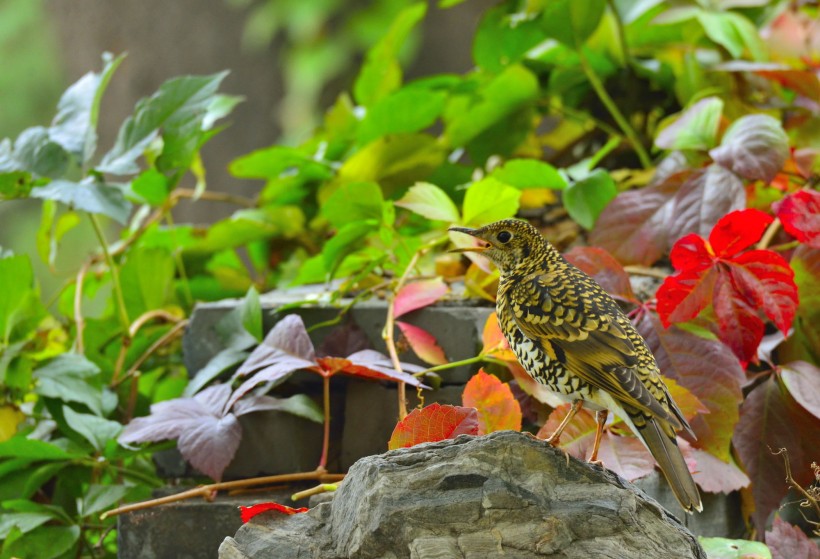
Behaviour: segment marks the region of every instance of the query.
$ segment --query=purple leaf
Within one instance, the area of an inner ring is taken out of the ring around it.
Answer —
[[[225,405],[231,393],[230,385],[226,384],[216,384],[205,389],[195,395],[194,399],[200,403],[210,412],[216,416],[223,416],[227,411]]]
[[[118,440],[123,444],[127,444],[158,441],[177,438],[187,427],[190,423],[194,423],[209,412],[201,403],[191,398],[179,398],[158,403],[151,406],[151,414],[147,416],[133,419],[126,427]]]
[[[719,147],[713,149],[708,153],[716,162],[746,179],[770,182],[782,168],[789,155],[789,140],[779,121],[771,116],[762,114],[742,116],[728,128]]]
[[[705,169],[693,173],[680,187],[674,197],[670,222],[664,225],[669,229],[667,249],[677,240],[689,233],[695,233],[706,238],[720,218],[732,211],[746,208],[746,197],[743,183],[738,176],[721,166],[713,164]]]
[[[299,369],[314,368],[319,365],[316,363],[294,359],[288,359],[275,363],[262,369],[243,382],[234,392],[228,401],[225,409],[230,410],[241,397],[257,386],[263,383],[269,382],[275,385],[285,380],[290,374]]]
[[[781,367],[781,377],[791,396],[808,412],[820,420],[820,368],[803,361],[795,361]]]
[[[631,301],[637,301],[631,286],[629,276],[618,261],[605,250],[597,247],[574,247],[563,255],[566,259],[598,282],[609,294]]]
[[[350,321],[342,326],[332,330],[323,341],[317,351],[317,355],[321,357],[325,357],[329,356],[336,357],[350,354],[362,350],[371,348],[370,342],[363,330],[354,322]]]
[[[182,432],[178,440],[178,447],[181,454],[193,466],[215,480],[220,481],[224,471],[233,458],[242,439],[242,429],[236,416],[231,413],[221,418],[211,415],[202,416],[199,421],[191,425]]]
[[[308,335],[301,317],[293,314],[286,316],[276,324],[274,328],[269,332],[263,341],[251,354],[238,370],[236,376],[243,376],[260,369],[275,362],[289,358],[304,363],[309,362],[311,366],[315,366],[315,353],[313,345]]]

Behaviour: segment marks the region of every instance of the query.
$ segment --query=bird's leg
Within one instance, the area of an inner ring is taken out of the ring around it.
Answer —
[[[575,400],[573,403],[571,408],[552,435],[544,440],[555,447],[558,443],[561,435],[563,431],[572,419],[583,406],[583,400]]]
[[[604,427],[608,417],[608,410],[604,409],[596,412],[596,432],[591,455],[588,462],[598,465],[602,465],[602,462],[597,459],[598,452],[602,437]]]

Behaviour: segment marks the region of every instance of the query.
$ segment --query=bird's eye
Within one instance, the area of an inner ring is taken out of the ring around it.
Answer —
[[[502,243],[506,243],[509,242],[512,237],[512,234],[508,231],[502,231],[498,233],[497,237],[498,241]]]

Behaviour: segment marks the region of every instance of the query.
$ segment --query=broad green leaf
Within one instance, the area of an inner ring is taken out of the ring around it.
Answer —
[[[139,201],[154,206],[158,206],[164,203],[168,196],[169,192],[169,188],[168,179],[161,173],[154,168],[149,168],[133,179],[130,185],[130,189],[132,193],[139,197]]]
[[[103,158],[97,169],[102,172],[120,175],[132,174],[139,171],[136,161],[163,128],[163,150],[156,165],[162,172],[180,168],[187,168],[202,138],[203,121],[216,91],[227,73],[223,72],[207,76],[183,76],[166,81],[153,95],[138,102],[132,115],[123,123],[114,146]]]
[[[58,104],[58,111],[49,130],[50,139],[59,144],[81,164],[87,163],[95,152],[97,143],[96,124],[101,99],[111,77],[124,58],[124,54],[114,59],[108,52],[103,55],[104,65],[102,73],[89,72],[68,88],[62,96]]]
[[[262,311],[258,292],[255,287],[251,287],[248,291],[239,308],[241,315],[241,321],[244,329],[252,335],[256,340],[261,342],[263,338],[263,326]]]
[[[108,420],[94,415],[79,413],[67,406],[63,406],[62,410],[66,421],[69,427],[75,431],[88,441],[95,450],[102,452],[109,441],[115,440],[123,429],[123,425],[115,421]]]
[[[261,149],[236,159],[230,164],[229,169],[234,176],[242,178],[272,179],[278,178],[284,173],[295,173],[306,180],[325,180],[333,176],[333,171],[327,164],[319,160],[297,148],[282,146],[273,146],[268,148]]]
[[[545,5],[540,19],[542,28],[548,37],[552,37],[565,44],[578,49],[590,37],[597,28],[606,9],[606,0],[549,0]]]
[[[421,182],[409,188],[403,197],[395,203],[396,206],[403,207],[428,219],[443,221],[450,223],[458,223],[460,219],[459,212],[455,204],[445,191],[433,184]]]
[[[497,73],[507,66],[521,61],[529,50],[545,40],[546,34],[539,21],[532,19],[525,19],[527,14],[511,12],[509,3],[503,3],[486,11],[480,22],[474,38],[472,52],[473,58],[478,66],[490,72]]]
[[[426,3],[419,2],[409,6],[400,12],[385,34],[373,48],[368,52],[364,63],[354,85],[354,96],[359,105],[370,106],[398,88],[402,79],[402,72],[397,59],[400,50],[409,34],[413,29],[423,18],[426,12]]]
[[[363,240],[371,233],[377,230],[378,226],[378,222],[374,220],[365,220],[367,221],[352,222],[340,228],[332,238],[326,242],[321,252],[324,263],[326,275],[326,279],[332,279],[337,269],[346,256],[360,247]]]
[[[211,130],[216,121],[230,114],[237,105],[246,99],[242,96],[221,94],[217,94],[212,96],[208,104],[207,109],[202,122],[202,130]]]
[[[97,365],[80,355],[67,353],[57,357],[46,365],[35,370],[34,377],[37,382],[34,392],[42,396],[68,402],[78,402],[87,406],[98,415],[102,415],[102,391],[89,382],[90,378],[99,374],[100,370]]]
[[[280,405],[279,410],[307,419],[316,423],[323,423],[324,419],[324,414],[321,408],[310,398],[303,394],[298,394],[279,401]]]
[[[339,170],[339,177],[346,181],[374,181],[385,187],[402,186],[426,179],[431,173],[441,165],[445,158],[443,146],[433,137],[425,134],[405,134],[380,138],[369,144],[350,157]]]
[[[14,170],[28,171],[35,175],[46,177],[57,178],[63,175],[68,167],[69,155],[59,144],[51,140],[48,129],[41,127],[33,127],[25,130],[19,135],[14,144],[14,156],[19,168]]]
[[[16,527],[24,534],[40,526],[53,519],[53,515],[45,512],[34,512],[30,513],[24,512],[17,512],[13,513],[0,513],[0,540],[7,538],[12,528]]]
[[[301,209],[295,206],[280,206],[255,209],[239,210],[230,217],[218,222],[210,227],[204,239],[200,240],[186,250],[193,252],[217,252],[238,246],[244,245],[250,242],[279,236],[289,238],[299,234],[304,228],[305,216]]]
[[[387,134],[406,133],[421,131],[432,125],[442,113],[447,95],[444,93],[420,87],[406,87],[395,92],[377,102],[367,110],[364,118],[358,128],[358,137],[360,142],[364,144]]]
[[[563,202],[571,218],[587,229],[591,229],[602,211],[617,194],[617,188],[609,174],[602,170],[596,170],[587,177],[568,186],[563,193]]]
[[[41,526],[19,537],[9,544],[8,540],[3,547],[4,557],[12,557],[46,559],[54,559],[62,556],[75,546],[80,537],[80,526]]]
[[[491,177],[487,177],[471,185],[466,191],[463,208],[463,223],[467,225],[482,225],[502,219],[514,216],[519,207],[519,200],[522,192]]]
[[[32,187],[32,179],[30,173],[23,171],[13,171],[9,172],[4,172],[0,173],[0,200],[23,198],[28,196]]]
[[[122,224],[126,224],[132,208],[131,202],[127,201],[119,187],[99,182],[93,177],[88,177],[79,182],[73,182],[65,180],[54,180],[45,186],[34,188],[31,193],[31,197],[47,200],[55,200],[75,209],[108,216]]]
[[[0,341],[6,344],[15,338],[15,329],[26,331],[34,328],[37,322],[45,313],[39,298],[39,292],[35,286],[33,272],[29,258],[23,255],[0,258],[0,298]]]
[[[378,184],[371,182],[351,182],[340,185],[327,199],[322,205],[321,212],[336,229],[340,228],[350,223],[365,220],[372,220],[381,221],[383,211],[382,206],[384,201],[382,193]]]
[[[186,397],[191,397],[199,391],[210,382],[215,379],[228,369],[237,365],[244,361],[248,357],[248,352],[238,349],[229,346],[212,357],[205,366],[200,369],[187,385],[183,391],[182,395]],[[242,344],[246,347],[250,346]]]
[[[0,457],[5,458],[20,458],[34,460],[69,460],[78,456],[77,454],[69,452],[53,444],[41,440],[31,439],[18,435],[4,442],[0,442]]]
[[[567,181],[551,164],[535,159],[512,159],[492,171],[490,176],[506,184],[520,189],[545,188],[561,190],[567,186]]]
[[[765,544],[759,542],[744,540],[739,540],[716,537],[705,537],[701,536],[697,538],[706,553],[709,559],[772,559],[771,552]]]
[[[699,101],[685,110],[670,124],[661,130],[654,141],[657,147],[670,150],[707,150],[715,146],[722,111],[724,103],[717,97],[708,97]]]
[[[730,11],[715,12],[700,9],[697,13],[697,18],[709,38],[716,43],[727,49],[735,60],[741,58],[747,49],[753,60],[759,61],[765,59],[765,50],[763,42],[755,25],[743,15]]]
[[[445,110],[445,135],[453,147],[463,146],[481,133],[533,101],[539,96],[539,85],[537,79],[529,70],[519,65],[511,65],[483,86],[480,95],[466,94],[452,97]]]
[[[135,318],[150,310],[163,308],[171,302],[174,293],[173,284],[175,273],[175,266],[173,256],[164,248],[137,248],[129,253],[120,271],[120,281],[127,311],[130,317]]]
[[[123,499],[132,488],[124,485],[115,484],[111,485],[105,485],[91,484],[84,493],[82,500],[78,509],[80,516],[86,518],[110,508],[115,503]]]

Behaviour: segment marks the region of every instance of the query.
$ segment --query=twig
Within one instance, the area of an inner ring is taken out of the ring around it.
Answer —
[[[118,269],[114,261],[98,219],[95,214],[90,213],[88,214],[100,244],[111,274],[113,289],[115,296],[116,305],[121,325],[124,331],[128,331],[130,323],[119,278]]]
[[[220,202],[226,202],[241,206],[248,208],[253,208],[257,206],[254,200],[240,196],[230,194],[221,192],[208,191],[204,191],[198,194],[192,189],[178,188],[173,191],[172,196],[177,199],[184,198],[190,199],[195,198],[200,200]]]
[[[337,484],[322,484],[312,488],[302,491],[295,493],[291,496],[291,500],[294,501],[300,500],[308,497],[326,492],[332,492],[337,490],[338,486]]]
[[[157,340],[142,354],[139,357],[129,369],[127,373],[120,378],[113,379],[110,386],[114,388],[133,375],[146,360],[157,350],[178,335],[178,334],[188,323],[188,319],[178,321],[168,332]]]
[[[290,474],[268,476],[204,485],[172,495],[127,505],[105,512],[100,516],[100,520],[121,514],[197,497],[210,498],[215,492],[256,486],[260,485],[284,483],[297,481],[316,480],[323,482],[332,482],[339,481],[344,478],[344,474],[331,474],[324,472],[315,471]]]
[[[316,471],[326,471],[327,460],[329,450],[330,428],[330,376],[322,375],[323,383],[323,409],[324,413],[322,454]]]
[[[74,316],[76,328],[75,346],[78,354],[84,355],[84,334],[85,322],[82,313],[82,298],[85,276],[93,261],[88,259],[81,267],[77,275],[75,290],[74,305]]]
[[[820,517],[820,502],[798,483],[793,478],[791,471],[790,463],[788,457],[788,452],[786,448],[780,448],[777,452],[771,451],[775,455],[780,455],[783,457],[786,474],[786,481],[790,487],[791,487],[799,493],[805,498],[805,504],[801,503],[801,506],[806,507],[810,507],[814,509],[818,517]]]
[[[651,167],[651,160],[634,129],[623,115],[615,102],[609,95],[600,79],[591,67],[582,50],[580,48],[578,52],[582,68],[586,76],[599,98],[611,115],[634,148],[643,168],[647,169]]]
[[[637,275],[650,277],[654,277],[662,280],[666,278],[669,274],[661,270],[656,269],[643,266],[635,265],[624,266],[624,271],[632,275]]]
[[[129,329],[129,336],[132,338],[136,337],[139,330],[148,322],[154,319],[161,319],[167,322],[178,323],[183,319],[162,309],[156,309],[154,310],[148,311],[139,316],[131,325]]]
[[[781,224],[780,220],[776,217],[766,230],[755,248],[759,250],[767,249],[778,232],[780,228]]]

